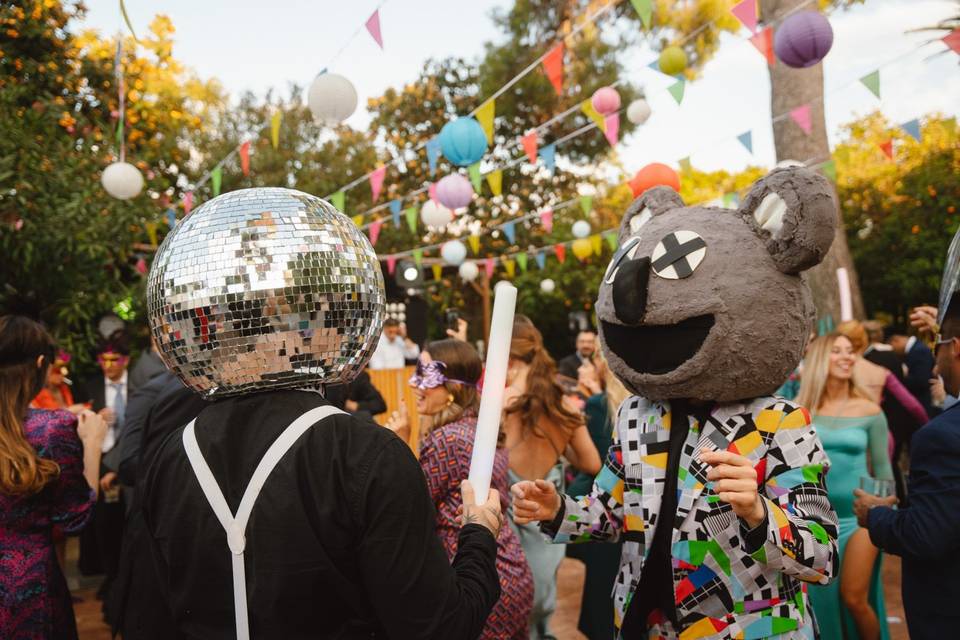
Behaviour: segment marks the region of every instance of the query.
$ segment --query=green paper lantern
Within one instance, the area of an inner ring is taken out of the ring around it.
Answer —
[[[686,53],[681,47],[673,45],[665,48],[661,53],[659,60],[659,67],[662,73],[672,76],[682,73],[686,69],[688,62]]]

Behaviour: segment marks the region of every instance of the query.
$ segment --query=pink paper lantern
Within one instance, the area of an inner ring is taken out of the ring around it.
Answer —
[[[472,200],[474,192],[471,184],[469,180],[460,174],[450,174],[439,181],[436,192],[438,201],[444,206],[450,209],[456,209],[467,206]]]
[[[591,101],[594,108],[597,112],[603,115],[608,115],[618,111],[621,105],[621,99],[618,92],[612,87],[609,86],[598,89],[593,95]]]

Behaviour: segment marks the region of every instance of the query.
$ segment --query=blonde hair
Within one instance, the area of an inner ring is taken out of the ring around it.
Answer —
[[[830,353],[837,339],[842,338],[854,344],[844,333],[834,332],[816,338],[810,345],[804,360],[800,388],[795,401],[815,414],[821,405],[829,374]],[[870,400],[871,396],[862,386],[854,373],[849,380],[849,393],[851,397],[859,397]]]
[[[857,354],[863,354],[866,350],[870,343],[864,324],[856,320],[850,320],[840,323],[836,328],[836,332],[841,334],[848,338]]]

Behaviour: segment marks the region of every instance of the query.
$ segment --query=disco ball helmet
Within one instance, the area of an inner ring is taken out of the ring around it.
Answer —
[[[384,319],[385,297],[382,273],[374,249],[355,224],[323,199],[295,190],[280,188],[258,188],[228,192],[198,207],[170,232],[158,250],[147,281],[148,313],[152,332],[164,363],[188,386],[210,399],[267,390],[310,387],[349,382],[364,368],[376,346]]]

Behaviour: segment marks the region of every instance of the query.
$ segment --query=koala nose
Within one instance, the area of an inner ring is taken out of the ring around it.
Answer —
[[[651,262],[649,256],[628,261],[620,266],[613,283],[613,298],[615,315],[620,322],[627,325],[636,325],[641,322],[645,312]]]

